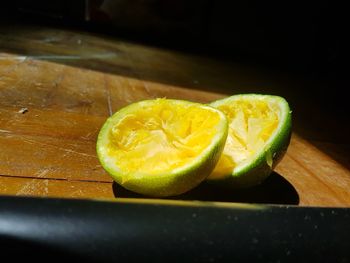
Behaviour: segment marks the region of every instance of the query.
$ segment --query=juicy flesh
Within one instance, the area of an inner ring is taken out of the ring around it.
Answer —
[[[199,155],[212,141],[213,137],[217,134],[220,117],[218,113],[209,109],[205,109],[195,105],[184,105],[166,101],[165,99],[160,99],[150,107],[144,107],[137,110],[122,117],[113,127],[110,132],[110,137],[109,154],[114,157],[120,170],[126,173],[140,172],[145,173],[151,173],[168,172],[189,163]]]
[[[253,158],[255,154],[263,149],[267,141],[276,129],[278,125],[280,116],[280,111],[277,103],[275,103],[262,99],[251,99],[247,100],[241,99],[225,105],[218,106],[217,108],[227,115],[229,123],[229,131],[226,143],[222,154],[216,167],[210,176],[212,178],[224,176],[231,174],[235,167],[247,163]]]

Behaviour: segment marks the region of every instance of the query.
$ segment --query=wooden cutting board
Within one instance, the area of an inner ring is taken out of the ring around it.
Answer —
[[[222,94],[196,89],[196,90],[118,75],[114,75],[5,53],[0,53],[0,195],[10,195],[79,198],[98,198],[139,197],[117,186],[102,168],[97,159],[95,149],[96,138],[101,126],[108,116],[122,107],[136,101],[152,98],[162,97],[184,99],[205,103],[232,94]],[[250,202],[312,206],[350,207],[350,174],[347,168],[329,156],[327,150],[331,151],[334,144],[325,142],[318,145],[294,133],[287,154],[277,168],[275,173],[263,184],[253,189],[229,192],[225,192],[219,189],[210,189],[204,185],[190,193],[174,198],[179,199],[238,202]]]

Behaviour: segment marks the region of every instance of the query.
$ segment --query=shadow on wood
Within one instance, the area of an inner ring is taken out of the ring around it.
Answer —
[[[299,204],[299,197],[297,192],[293,186],[284,178],[274,171],[262,184],[251,188],[230,190],[219,188],[215,186],[203,183],[194,189],[188,192],[178,196],[165,198],[167,199],[180,200],[218,201],[225,202],[259,203],[266,204],[284,204],[295,205]],[[116,198],[153,198],[151,197],[147,197],[127,190],[114,182],[113,185],[113,192]]]

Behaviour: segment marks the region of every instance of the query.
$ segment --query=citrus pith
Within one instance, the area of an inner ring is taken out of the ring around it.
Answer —
[[[291,119],[291,112],[287,101],[283,98],[278,96],[254,94],[240,94],[216,101],[210,104],[212,106],[224,112],[228,119],[229,123],[229,129],[228,136],[224,150],[218,163],[211,175],[207,179],[208,182],[230,187],[250,187],[261,183],[270,175],[283,156],[286,151],[290,141],[292,120]]]

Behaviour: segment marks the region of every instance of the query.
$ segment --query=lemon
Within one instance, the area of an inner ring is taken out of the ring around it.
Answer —
[[[281,159],[286,151],[290,141],[292,120],[290,108],[287,101],[283,98],[278,96],[255,94],[239,94],[213,102],[210,105],[220,110],[227,116],[229,123],[229,131],[224,150],[215,169],[207,179],[208,182],[215,183],[221,185],[240,188],[253,186],[261,183],[268,177]]]
[[[212,172],[218,161],[224,147],[228,131],[228,124],[226,116],[220,111],[210,106],[182,100],[160,99],[139,101],[119,110],[105,122],[99,133],[96,146],[98,157],[103,167],[113,178],[119,184],[127,189],[141,194],[161,197],[179,195],[197,186]]]

